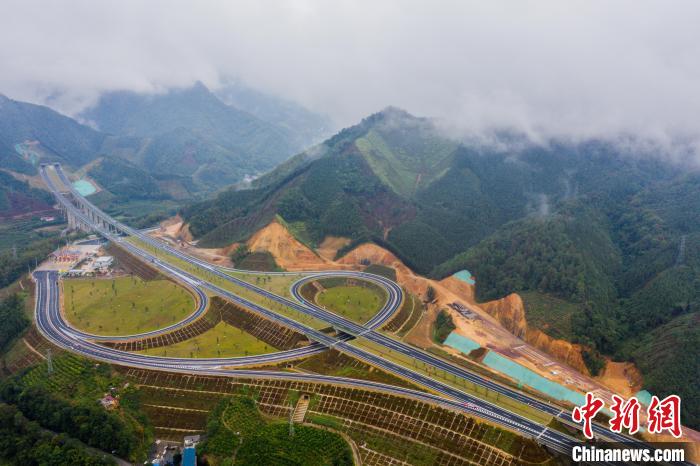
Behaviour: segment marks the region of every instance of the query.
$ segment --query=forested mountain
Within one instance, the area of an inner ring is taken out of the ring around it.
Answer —
[[[230,105],[223,102],[200,83],[188,88],[170,90],[160,94],[140,94],[124,91],[113,92],[102,95],[97,104],[79,115],[82,124],[47,107],[13,100],[0,94],[0,169],[26,174],[35,174],[39,160],[62,162],[68,169],[77,170],[83,168],[107,187],[136,173],[139,180],[151,176],[156,180],[147,184],[140,195],[155,199],[171,198],[176,200],[195,197],[268,171],[327,132],[328,120],[295,104],[271,97],[240,85],[221,88]],[[109,175],[93,163],[98,160],[109,166]],[[127,197],[121,183],[116,183],[122,191],[113,193],[125,201]],[[252,112],[237,108],[236,101]]]
[[[331,120],[326,116],[312,112],[298,104],[275,96],[263,93],[252,88],[237,80],[228,80],[220,87],[215,90],[215,95],[225,103],[239,109],[249,113],[264,121],[272,123],[280,127],[288,129],[299,147],[308,147],[319,142],[326,137],[332,134],[333,125]]]
[[[637,358],[646,350],[632,343],[643,341],[659,349],[668,334],[683,335],[676,346],[700,359],[697,348],[686,343],[697,336],[685,330],[686,317],[696,312],[700,294],[700,175],[656,157],[635,154],[600,140],[574,144],[554,140],[545,145],[526,144],[512,135],[504,135],[501,147],[460,144],[442,136],[430,120],[417,118],[391,107],[334,136],[321,145],[294,158],[254,182],[251,190],[228,190],[212,200],[193,205],[182,212],[202,246],[221,245],[244,239],[279,214],[299,238],[314,246],[327,235],[347,236],[358,242],[372,240],[390,249],[415,270],[439,279],[465,267],[477,276],[477,294],[483,300],[498,298],[512,292],[522,292],[531,321],[547,333],[586,345],[585,361],[594,374],[602,367],[602,355],[623,359]],[[700,377],[698,364],[680,369],[688,361],[672,352],[663,359],[674,368],[640,364],[651,390],[662,396],[671,390],[661,382],[667,373],[682,378],[672,385],[685,399],[686,415],[699,420],[700,401],[690,386]]]
[[[561,200],[590,196],[614,200],[640,192],[641,188],[659,180],[671,179],[680,170],[653,159],[639,159],[619,154],[611,145],[598,142],[576,145],[553,143],[546,147],[530,145],[515,151],[463,145],[442,136],[430,120],[416,118],[398,109],[388,108],[339,133],[321,145],[295,157],[253,183],[253,189],[240,191],[232,189],[211,200],[184,210],[193,232],[205,244],[222,244],[245,237],[278,213],[287,221],[305,231],[311,244],[330,234],[341,234],[358,240],[371,239],[385,243],[418,272],[429,273],[438,265],[479,242],[508,222],[532,215],[548,215]]]
[[[153,173],[189,176],[200,185],[201,190],[207,187],[219,187],[242,180],[246,176],[253,176],[268,170],[303,148],[290,128],[258,118],[252,114],[222,102],[201,83],[197,83],[193,87],[173,90],[160,94],[145,94],[123,91],[104,94],[96,105],[81,114],[81,118],[93,124],[102,131],[117,136],[141,139],[141,147],[126,157],[136,164]]]
[[[200,82],[191,87],[147,95],[124,91],[104,94],[96,105],[79,115],[82,124],[47,107],[12,100],[0,94],[0,171],[5,181],[0,189],[0,216],[14,215],[45,208],[48,197],[28,188],[22,180],[25,175],[37,175],[37,165],[43,161],[60,161],[73,178],[86,176],[96,182],[98,190],[93,199],[98,205],[125,221],[140,225],[172,214],[178,205],[207,195],[228,185],[249,179],[271,169],[326,131],[327,120],[295,104],[260,93],[240,84],[222,88],[231,105],[222,102]],[[250,109],[251,113],[233,106],[236,101]]]

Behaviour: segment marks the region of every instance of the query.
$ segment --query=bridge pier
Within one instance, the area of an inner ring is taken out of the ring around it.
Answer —
[[[81,231],[88,232],[93,231],[91,227],[71,213],[68,209],[63,206],[61,208],[61,213],[64,218],[66,218],[68,225],[68,231]]]

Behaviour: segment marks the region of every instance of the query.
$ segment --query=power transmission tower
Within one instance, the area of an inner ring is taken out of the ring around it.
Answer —
[[[13,259],[17,260],[17,250],[16,245],[13,244],[12,249],[12,255]]]
[[[48,373],[49,375],[53,374],[53,370],[54,370],[53,366],[51,349],[49,347],[47,350],[47,363]]]

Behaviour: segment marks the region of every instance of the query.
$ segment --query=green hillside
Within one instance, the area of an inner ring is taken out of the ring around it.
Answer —
[[[243,238],[267,223],[278,213],[288,223],[302,222],[312,241],[317,242],[327,235],[343,235],[359,240],[365,238],[381,237],[384,231],[402,223],[413,215],[411,204],[396,193],[375,174],[355,144],[355,139],[363,135],[372,124],[372,117],[360,125],[342,132],[325,143],[324,155],[318,158],[302,155],[301,162],[284,164],[282,168],[289,174],[279,174],[274,171],[257,183],[260,187],[241,191],[233,189],[224,192],[212,200],[190,206],[183,211],[194,234],[201,237],[201,244],[222,244]]]
[[[49,193],[29,186],[27,182],[19,180],[10,174],[0,170],[0,218],[13,216],[50,209],[52,205],[52,199]]]
[[[594,374],[602,368],[603,355],[621,359],[630,358],[629,344],[694,311],[700,292],[700,176],[656,158],[635,156],[609,143],[594,141],[575,144],[551,141],[546,145],[533,145],[512,134],[503,134],[500,148],[461,144],[442,136],[429,120],[417,118],[392,107],[336,134],[322,144],[290,160],[253,183],[251,189],[223,191],[217,198],[187,207],[181,212],[203,246],[218,246],[242,240],[279,215],[317,245],[327,234],[351,237],[352,245],[371,240],[389,249],[416,271],[439,279],[466,267],[477,277],[478,299],[495,299],[512,292],[523,292],[530,324],[553,336],[581,343],[588,348],[584,359]],[[679,373],[677,383],[692,383],[688,377]],[[651,374],[649,366],[640,365],[645,374]]]
[[[529,323],[556,338],[563,338],[586,345],[591,348],[584,359],[594,373],[602,367],[599,352],[620,360],[635,360],[645,377],[645,387],[654,393],[665,394],[676,392],[683,396],[687,424],[697,426],[700,402],[693,388],[697,376],[700,353],[695,327],[700,291],[700,232],[688,222],[668,225],[663,218],[677,219],[689,204],[675,203],[657,189],[654,197],[656,205],[641,204],[639,195],[632,196],[629,203],[602,201],[585,205],[568,202],[560,206],[545,219],[529,218],[507,224],[475,246],[447,261],[434,270],[438,277],[466,267],[478,278],[477,294],[481,300],[494,299],[513,291],[522,292]],[[694,234],[683,234],[694,229]]]
[[[26,173],[36,173],[35,169],[31,168],[32,164],[22,159],[14,145],[28,141],[38,141],[43,151],[48,157],[65,163],[72,166],[78,166],[88,162],[94,157],[105,139],[105,135],[54,111],[47,107],[23,102],[14,101],[0,94],[0,168],[5,168]]]
[[[221,245],[245,238],[279,214],[289,223],[302,222],[314,242],[329,234],[345,235],[358,241],[371,239],[389,247],[418,272],[429,273],[438,265],[474,245],[508,222],[549,210],[560,201],[574,196],[603,195],[615,199],[648,184],[655,178],[671,176],[679,170],[649,161],[620,156],[610,145],[592,144],[576,146],[556,145],[519,148],[516,152],[461,145],[441,135],[429,120],[416,118],[396,108],[388,108],[339,133],[319,146],[295,157],[253,183],[252,189],[225,191],[214,199],[188,207],[182,211],[202,245]]]
[[[116,136],[141,139],[142,143],[138,150],[130,154],[130,160],[151,173],[190,176],[200,190],[207,191],[243,180],[245,176],[252,176],[268,170],[303,148],[288,128],[261,119],[249,113],[222,102],[199,82],[192,87],[172,90],[161,94],[140,94],[123,90],[104,94],[96,105],[82,113],[81,117],[94,123],[100,130]]]
[[[380,127],[369,129],[365,135],[355,140],[355,144],[373,172],[385,184],[398,194],[405,197],[411,197],[421,188],[428,185],[447,171],[457,144],[452,141],[439,136],[429,120],[414,118],[398,109],[390,108],[383,112],[384,121]]]
[[[700,423],[700,387],[697,382],[700,378],[700,358],[697,351],[700,346],[700,312],[695,312],[677,317],[640,338],[630,342],[624,352],[637,364],[644,374],[644,388],[661,398],[671,394],[678,394],[682,399],[682,423],[696,428]],[[697,302],[693,308],[698,309]]]
[[[572,202],[561,207],[558,212],[546,217],[530,217],[507,224],[479,244],[445,262],[434,270],[435,276],[445,276],[466,268],[478,277],[477,297],[483,301],[495,299],[514,291],[536,290],[576,302],[590,300],[609,302],[615,295],[609,283],[609,277],[619,266],[620,260],[619,253],[606,233],[603,220],[577,202]]]
[[[158,94],[138,94],[130,92],[112,92],[103,95],[95,106],[78,115],[82,124],[47,107],[13,100],[0,95],[0,169],[28,175],[36,175],[39,162],[60,161],[72,179],[72,173],[93,178],[102,190],[92,197],[99,206],[135,225],[145,225],[171,214],[184,202],[199,199],[228,185],[244,182],[271,169],[326,131],[325,119],[297,105],[248,89],[230,97],[255,112],[251,113],[223,102],[200,83],[188,88],[174,89]],[[5,183],[0,192],[0,216],[37,209],[35,193],[29,195],[18,187]]]

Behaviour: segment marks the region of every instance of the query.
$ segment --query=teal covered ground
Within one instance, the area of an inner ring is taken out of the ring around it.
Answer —
[[[455,273],[454,276],[459,279],[471,285],[475,285],[475,279],[469,271],[465,269]]]

